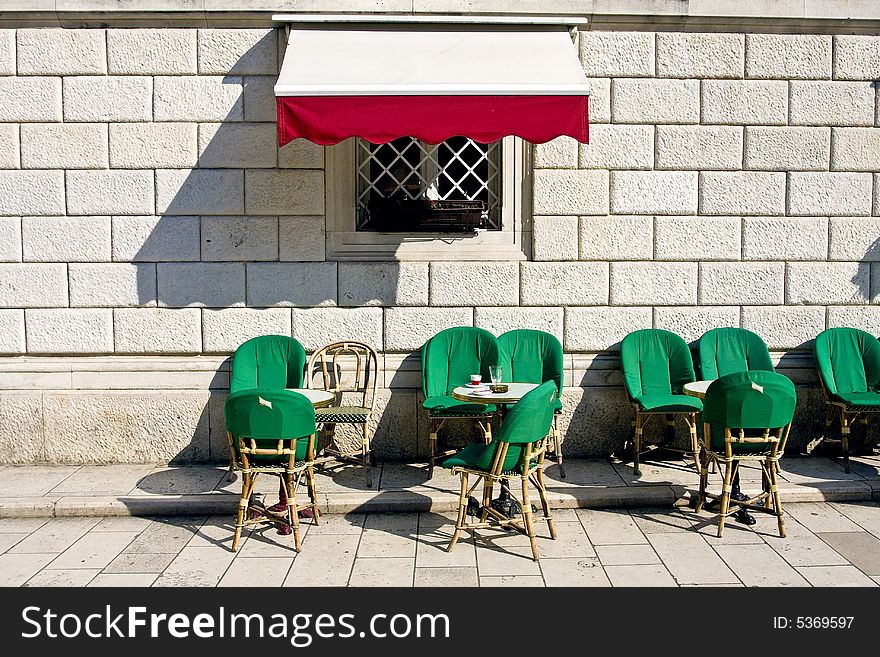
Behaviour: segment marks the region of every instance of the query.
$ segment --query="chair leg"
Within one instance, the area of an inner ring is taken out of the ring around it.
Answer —
[[[489,512],[488,510],[491,504],[494,487],[494,480],[490,476],[486,476],[482,479],[484,483],[483,490],[482,506],[481,510],[480,523],[485,523],[488,517]]]
[[[848,418],[846,413],[841,408],[840,413],[841,435],[841,448],[845,473],[850,473],[849,458],[849,447],[850,427],[852,420]]]
[[[641,450],[642,434],[643,426],[644,422],[641,414],[637,413],[635,421],[634,438],[634,471],[633,473],[635,477],[640,477],[641,473],[639,463],[639,454]]]
[[[373,484],[372,475],[372,470],[370,456],[370,441],[368,424],[364,423],[362,426],[362,456],[366,470],[366,484],[368,488],[372,488]]]
[[[534,561],[539,561],[539,555],[535,533],[528,488],[529,487],[528,472],[526,468],[526,472],[521,476],[522,490],[522,500],[521,509],[523,518],[523,522],[530,540],[531,549]]]
[[[724,466],[723,483],[720,503],[719,520],[717,535],[718,539],[722,537],[724,525],[730,504],[732,475],[733,465],[731,461],[725,460]]]
[[[293,484],[293,475],[288,473],[284,475],[280,475],[287,489],[287,508],[288,520],[293,531],[295,552],[301,552],[301,542],[298,512],[296,505],[295,492]]]
[[[785,539],[786,535],[783,513],[777,482],[777,472],[778,464],[774,461],[768,462],[767,472],[769,479],[769,491],[773,500],[774,509],[776,513],[780,537]]]
[[[706,489],[708,484],[709,466],[709,462],[710,458],[707,450],[703,449],[700,453],[700,478],[698,498],[697,499],[695,509],[698,514],[701,511],[706,501]]]
[[[536,471],[537,486],[544,514],[544,517],[547,521],[551,539],[555,540],[557,535],[550,508],[546,495],[546,488],[543,476],[543,469],[539,467]]]
[[[431,418],[429,421],[429,461],[428,474],[429,478],[433,476],[433,471],[435,463],[435,457],[437,450],[438,433],[439,429],[437,425],[437,420]]]
[[[689,414],[688,418],[688,422],[691,441],[691,448],[695,466],[696,469],[700,469],[700,459],[699,455],[700,451],[700,447],[697,432],[697,419],[696,414]]]
[[[484,433],[484,441],[487,446],[492,440],[492,431],[491,418],[487,418],[485,423],[485,427],[483,427]]]
[[[236,526],[232,546],[232,551],[235,552],[237,551],[249,504],[253,486],[253,476],[249,473],[243,473],[242,478],[242,486],[237,515]]]
[[[318,525],[320,513],[318,508],[318,504],[315,480],[314,475],[314,469],[311,465],[306,468],[306,479],[307,489],[311,503],[313,524]]]
[[[466,472],[461,472],[461,487],[458,514],[455,529],[452,537],[447,547],[447,552],[450,552],[457,542],[464,527],[468,502],[468,476]]]
[[[562,436],[559,428],[558,415],[554,415],[551,430],[553,438],[554,452],[559,470],[560,474],[560,478],[564,479],[566,478],[562,455]]]

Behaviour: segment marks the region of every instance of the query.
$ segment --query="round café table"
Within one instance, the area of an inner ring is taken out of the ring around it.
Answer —
[[[686,394],[703,400],[709,387],[714,380],[702,380],[684,384],[683,391]],[[730,494],[732,499],[746,499],[748,497],[741,492],[740,483],[739,471],[738,468],[731,484],[731,492]],[[743,524],[749,525],[753,525],[757,522],[754,517],[748,513],[747,509],[741,508],[734,516],[735,520]]]

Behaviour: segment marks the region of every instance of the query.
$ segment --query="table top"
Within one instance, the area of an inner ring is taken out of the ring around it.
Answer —
[[[528,392],[538,387],[538,384],[528,383],[504,382],[508,387],[508,391],[504,393],[493,393],[489,391],[488,384],[484,384],[485,387],[479,388],[471,388],[467,386],[459,386],[453,389],[451,396],[460,401],[483,403],[514,403],[518,401]]]
[[[715,381],[713,380],[702,380],[684,384],[683,389],[684,394],[703,399],[709,386]]]
[[[335,398],[335,393],[317,389],[295,388],[287,388],[287,390],[299,393],[308,398],[316,408],[326,407],[331,406]]]

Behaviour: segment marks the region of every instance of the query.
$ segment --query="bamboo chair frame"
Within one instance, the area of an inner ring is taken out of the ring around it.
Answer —
[[[320,450],[321,454],[315,462],[320,465],[331,463],[353,463],[365,466],[367,487],[373,487],[372,468],[376,461],[371,449],[372,431],[370,426],[375,409],[379,372],[377,352],[369,345],[358,341],[347,340],[330,343],[315,351],[310,358],[307,366],[306,385],[311,389],[316,371],[320,374],[324,390],[335,393],[336,398],[332,407],[316,409],[316,420],[329,437],[329,442]],[[361,444],[357,449],[341,450],[334,446],[335,427],[338,423],[359,425],[361,429]],[[353,385],[343,385],[339,374],[341,370],[340,360],[357,359]],[[362,395],[360,408],[343,404],[342,393],[358,393]],[[346,409],[367,409],[365,421],[346,417]]]
[[[660,411],[642,411],[638,403],[630,399],[634,412],[634,418],[632,424],[634,431],[633,452],[634,476],[641,477],[640,462],[641,455],[661,448],[666,450],[684,454],[690,454],[694,461],[694,468],[700,470],[700,444],[697,434],[697,416],[699,412],[678,411],[673,413]],[[653,416],[664,415],[667,429],[674,430],[676,417],[681,417],[688,427],[691,444],[690,450],[682,448],[673,447],[665,444],[648,444],[643,441],[644,428]]]
[[[227,431],[227,439],[233,462],[242,475],[242,486],[232,547],[233,552],[237,551],[243,527],[268,522],[290,527],[294,537],[295,552],[301,552],[301,540],[299,528],[299,510],[311,509],[313,524],[319,525],[319,513],[314,473],[316,435],[312,434],[306,438],[278,440],[274,449],[264,447],[258,448],[254,439],[246,437],[239,437],[240,460],[236,456],[233,435]],[[257,477],[264,473],[278,476],[286,496],[286,510],[281,513],[252,498]],[[287,461],[263,465],[252,464],[248,456],[288,456]],[[296,494],[304,475],[309,497],[309,504],[300,505],[296,504]],[[309,440],[305,461],[295,462],[297,440]]]
[[[428,477],[432,477],[437,459],[442,459],[457,453],[458,449],[446,449],[438,452],[439,432],[449,420],[458,419],[472,420],[478,425],[483,434],[484,444],[488,445],[492,440],[492,421],[498,414],[498,410],[482,414],[464,415],[434,415],[434,411],[429,411],[429,454]],[[441,409],[437,414],[443,414]]]
[[[452,474],[461,475],[461,484],[458,513],[455,530],[446,550],[451,552],[463,531],[494,527],[511,528],[529,537],[534,562],[540,560],[535,531],[535,521],[547,522],[551,539],[555,540],[557,535],[546,494],[546,487],[543,476],[544,459],[546,448],[543,438],[538,444],[538,448],[533,450],[534,443],[525,444],[524,464],[528,464],[522,473],[502,472],[502,466],[509,447],[508,443],[500,442],[489,471],[457,466],[452,468]],[[491,507],[495,482],[500,484],[520,506],[522,518],[509,518]],[[483,487],[479,522],[466,523],[468,498],[482,481]],[[537,519],[533,518],[528,488],[530,483],[535,486],[538,492],[544,515]],[[516,497],[505,482],[520,477],[522,498]],[[472,486],[468,485],[468,475],[475,475],[477,479]]]
[[[780,537],[785,538],[786,534],[782,506],[778,488],[777,475],[779,471],[779,459],[783,454],[790,431],[791,423],[779,429],[763,429],[760,435],[747,436],[745,430],[739,428],[734,432],[728,427],[724,427],[724,455],[711,448],[711,429],[709,423],[703,423],[703,444],[699,493],[695,509],[699,513],[708,499],[719,501],[717,538],[722,537],[726,517],[734,514],[741,508],[769,514],[776,517]],[[732,481],[742,461],[758,462],[762,470],[762,493],[744,500],[735,500],[731,498]],[[708,468],[710,462],[717,464],[723,475],[722,489],[720,494],[707,492],[708,480]],[[734,454],[733,447],[738,444],[769,444],[769,451],[762,453],[744,453]],[[766,504],[772,500],[772,507]]]

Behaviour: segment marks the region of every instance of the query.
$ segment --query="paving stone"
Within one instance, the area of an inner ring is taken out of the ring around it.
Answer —
[[[90,531],[55,559],[48,567],[60,569],[89,568],[104,568],[120,554],[135,538],[137,534],[133,532],[100,532]]]
[[[661,562],[657,554],[650,545],[606,545],[596,547],[596,552],[603,566],[642,565],[647,565],[660,564]]]
[[[854,522],[862,529],[867,531],[880,538],[880,505],[873,503],[867,503],[863,502],[855,503],[841,503],[833,502],[828,505],[841,513]]]
[[[316,586],[347,586],[352,569],[360,537],[359,535],[330,535],[309,536],[303,547],[303,551],[296,557],[283,586],[295,587]]]
[[[797,572],[814,587],[870,587],[877,586],[878,582],[864,574],[857,568],[850,565],[844,566],[817,566],[796,568]]]
[[[156,468],[152,465],[113,464],[115,465],[83,466],[60,483],[51,490],[51,494],[78,494],[82,495],[99,493],[108,494],[125,494],[133,490],[141,479]]]
[[[158,576],[153,574],[99,574],[87,585],[90,587],[101,587],[132,588],[149,587],[154,583]]]
[[[103,569],[103,573],[114,574],[161,574],[176,556],[176,553],[129,553],[125,552],[120,554]]]
[[[846,565],[847,560],[826,543],[790,517],[786,519],[786,538],[776,536],[776,522],[772,518],[758,516],[755,528],[766,527],[767,533],[767,543],[790,564],[795,567],[818,566],[829,566]]]
[[[861,571],[870,576],[880,575],[880,539],[866,532],[847,532],[817,533],[816,535]]]
[[[511,575],[507,576],[480,576],[480,588],[495,587],[512,587],[516,588],[527,587],[546,587],[545,583],[542,577],[538,576]]]
[[[541,569],[546,586],[555,587],[608,587],[612,585],[598,559],[590,558],[542,559]]]
[[[364,514],[327,514],[320,516],[320,525],[313,525],[309,527],[309,536],[313,538],[319,535],[354,535],[359,536],[362,531],[365,518]]]
[[[524,537],[527,544],[519,546],[503,544],[504,536],[497,536],[498,531],[480,530],[476,540],[477,565],[481,578],[487,576],[520,575],[540,575],[539,564],[533,560],[531,550],[528,546],[528,538]]]
[[[8,553],[31,554],[60,554],[73,544],[97,524],[98,518],[60,518],[49,521],[11,549]]]
[[[714,548],[725,562],[743,582],[747,586],[772,586],[777,587],[810,586],[806,580],[768,545],[724,545]]]
[[[679,584],[688,583],[710,585],[740,582],[736,576],[701,536],[693,532],[681,533],[664,533],[648,534],[649,540],[665,565]]]
[[[578,509],[577,514],[593,546],[608,545],[648,544],[647,539],[629,513],[623,510]]]
[[[50,520],[47,518],[40,518],[8,517],[6,518],[0,518],[0,533],[22,533],[27,534],[36,530]]]
[[[93,569],[57,570],[45,569],[36,574],[23,585],[26,587],[85,587],[101,572],[100,569],[94,568]]]
[[[43,568],[54,557],[50,554],[7,554],[0,555],[0,586],[4,587],[21,586]]]
[[[362,558],[358,557],[355,561],[351,572],[350,586],[365,587],[376,587],[399,586],[412,587],[414,578],[414,560],[410,558],[393,557],[383,558]]]
[[[451,587],[478,586],[479,580],[476,567],[438,567],[424,568],[416,567],[414,577],[414,586],[430,588],[439,587]]]
[[[604,569],[613,587],[676,587],[677,583],[666,568],[661,565],[633,565],[631,566],[609,566]]]
[[[824,532],[856,532],[863,529],[835,508],[825,503],[798,503],[786,508],[786,512],[811,531],[815,533]]]
[[[265,558],[253,559],[243,558],[240,554],[232,563],[217,585],[221,587],[281,587],[293,562],[293,558]]]
[[[250,530],[246,529],[242,532],[249,534],[246,542],[238,547],[237,558],[292,558],[296,556],[294,539],[292,533],[285,535],[279,534],[275,524],[261,523]],[[300,527],[300,535],[302,541],[305,537],[310,527],[310,522],[301,522]],[[280,586],[284,579],[283,575],[276,585]],[[225,547],[231,550],[231,539]],[[188,549],[192,543],[187,545]]]
[[[0,554],[4,553],[28,535],[22,532],[23,533],[0,533]]]
[[[19,497],[38,496],[46,494],[65,479],[77,471],[80,466],[25,466],[21,467],[8,467],[3,470],[3,475],[0,479],[0,497],[7,497],[14,496]]]
[[[443,567],[468,568],[477,566],[474,542],[471,531],[463,530],[451,553],[446,550],[455,528],[455,517],[450,513],[448,518],[435,514],[421,514],[419,536],[416,552],[416,562],[417,571],[424,568]],[[474,519],[468,516],[469,521]]]
[[[226,571],[235,555],[226,548],[208,547],[184,548],[159,577],[153,585],[157,587],[174,587],[215,586]]]
[[[176,554],[185,547],[204,522],[202,518],[190,517],[178,517],[170,521],[166,519],[162,519],[155,522],[146,529],[126,548],[125,552],[133,554],[158,553],[169,553]]]

